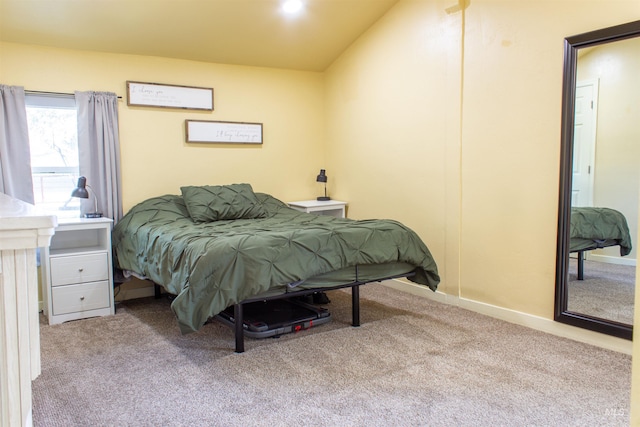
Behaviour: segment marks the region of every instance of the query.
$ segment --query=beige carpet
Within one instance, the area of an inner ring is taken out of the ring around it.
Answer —
[[[584,268],[584,280],[577,280],[577,263],[576,259],[571,259],[568,279],[568,310],[573,312],[580,313],[625,324],[632,325],[634,316],[635,284],[635,276],[636,270],[635,266],[620,265],[586,260]]]
[[[567,340],[390,289],[376,283],[362,287],[362,327],[350,327],[350,295],[344,291],[330,292],[332,321],[304,332],[260,340],[247,339],[245,354],[234,354],[232,330],[215,321],[196,333],[181,337],[166,300],[142,299],[121,303],[115,316],[83,320],[52,326],[42,325],[42,374],[33,383],[35,426],[464,426],[628,426],[631,356]]]

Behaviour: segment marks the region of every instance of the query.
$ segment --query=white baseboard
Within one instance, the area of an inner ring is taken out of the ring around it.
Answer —
[[[594,254],[588,254],[588,260],[600,262],[605,263],[622,265],[631,266],[636,266],[637,259],[633,258],[627,258],[611,256],[606,255]]]
[[[509,309],[480,302],[446,294],[441,292],[433,292],[426,287],[397,279],[382,282],[386,286],[443,303],[449,304],[495,318],[544,332],[607,349],[630,355],[632,354],[632,341],[568,325],[549,319]]]

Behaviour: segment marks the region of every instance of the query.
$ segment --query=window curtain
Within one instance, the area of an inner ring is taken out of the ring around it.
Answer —
[[[14,198],[33,204],[34,200],[32,176],[31,172],[30,153],[24,87],[0,85],[0,191]]]
[[[90,187],[90,196],[89,200],[82,200],[81,211],[83,215],[94,210],[95,201],[90,198],[96,196],[98,204],[98,211],[102,212],[104,216],[113,219],[115,224],[123,215],[121,191],[118,115],[118,99],[116,94],[108,92],[75,92],[76,104],[78,115],[78,137],[79,169],[80,175],[85,176]]]

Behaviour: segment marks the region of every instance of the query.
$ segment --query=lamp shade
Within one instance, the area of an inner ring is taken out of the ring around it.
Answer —
[[[73,190],[71,196],[73,197],[89,199],[89,194],[87,189],[86,188],[86,179],[84,176],[80,176],[78,180],[77,187]]]
[[[325,171],[325,169],[321,169],[319,175],[317,175],[316,181],[326,183],[327,181],[327,177]]]

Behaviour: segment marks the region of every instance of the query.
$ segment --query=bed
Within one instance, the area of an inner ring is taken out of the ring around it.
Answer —
[[[577,275],[578,280],[584,280],[584,253],[591,250],[614,246],[620,246],[620,256],[628,255],[631,251],[632,244],[627,221],[623,214],[614,209],[597,207],[571,207],[570,252],[577,253],[578,266]]]
[[[236,323],[236,352],[243,352],[242,306],[248,302],[287,297],[351,286],[353,325],[359,325],[359,285],[402,276],[435,291],[440,280],[435,262],[428,248],[415,232],[395,220],[353,220],[298,212],[267,193],[254,193],[249,183],[218,186],[190,186],[181,188],[181,195],[166,195],[150,198],[133,207],[114,227],[112,238],[116,267],[128,273],[150,280],[174,296],[171,306],[182,334],[197,331],[211,318],[228,307],[234,306]]]

